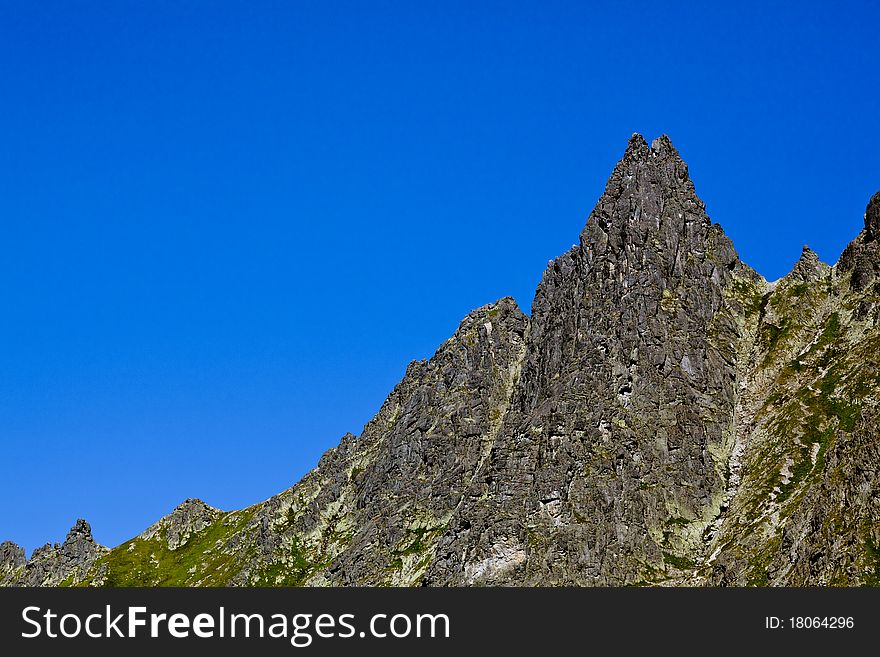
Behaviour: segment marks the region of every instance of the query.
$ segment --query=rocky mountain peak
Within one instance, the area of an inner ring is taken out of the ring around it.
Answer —
[[[72,564],[78,564],[88,562],[98,554],[107,550],[94,540],[91,527],[88,522],[81,518],[79,518],[68,533],[63,543],[60,547],[60,552],[67,561]]]
[[[614,168],[604,192],[589,217],[581,236],[581,246],[587,253],[588,261],[597,257],[615,260],[624,257],[631,261],[642,257],[636,253],[646,248],[650,251],[675,257],[681,246],[694,249],[699,256],[705,253],[705,238],[712,225],[705,213],[703,203],[697,195],[686,165],[667,135],[656,138],[650,147],[641,135],[635,134],[630,139],[624,155]]]

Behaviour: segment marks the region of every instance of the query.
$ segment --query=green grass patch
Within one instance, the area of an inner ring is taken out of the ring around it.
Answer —
[[[667,520],[666,523],[667,525],[684,526],[690,525],[691,521],[683,517],[675,517]]]
[[[689,559],[667,552],[663,552],[663,558],[665,563],[681,570],[687,570],[696,568],[696,564]]]
[[[297,587],[301,586],[316,572],[328,566],[330,563],[312,561],[308,556],[304,547],[297,537],[293,537],[289,546],[282,553],[273,555],[272,561],[257,571],[252,578],[252,584],[258,586]]]
[[[133,539],[121,545],[97,560],[92,572],[96,573],[105,568],[104,586],[115,587],[154,586],[190,586],[197,583],[202,586],[225,586],[237,571],[235,554],[227,547],[229,541],[243,530],[251,517],[249,513],[239,512],[236,514],[225,514],[199,533],[190,537],[186,543],[175,550],[168,549],[164,530],[151,540]],[[84,585],[90,584],[93,577],[85,581]]]

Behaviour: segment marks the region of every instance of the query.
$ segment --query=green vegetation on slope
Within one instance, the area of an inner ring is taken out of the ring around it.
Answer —
[[[93,567],[91,576],[81,583],[86,586],[96,583],[112,587],[155,586],[226,586],[238,570],[239,562],[236,551],[230,547],[229,542],[243,530],[253,515],[247,510],[224,514],[208,527],[190,537],[185,543],[173,551],[168,548],[165,529],[161,529],[150,539],[135,538],[119,546],[98,560]]]

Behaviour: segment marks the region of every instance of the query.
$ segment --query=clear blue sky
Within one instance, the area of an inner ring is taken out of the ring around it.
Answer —
[[[345,431],[359,432],[413,359],[429,357],[470,309],[511,293],[526,310],[546,262],[572,245],[631,133],[669,134],[686,160],[711,217],[723,225],[743,258],[770,279],[784,275],[807,242],[831,263],[860,229],[865,202],[880,186],[880,10],[868,3],[686,3],[260,2],[5,2],[0,10],[0,440],[0,536],[31,548],[62,538],[79,515],[89,519],[99,542],[118,545],[191,495],[228,510],[259,501],[295,483]]]

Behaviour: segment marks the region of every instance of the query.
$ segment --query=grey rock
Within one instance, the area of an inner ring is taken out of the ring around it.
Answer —
[[[665,135],[650,147],[636,134],[587,222],[579,245],[552,263],[544,275],[534,300],[529,342],[519,382],[498,441],[470,494],[471,504],[458,509],[457,522],[473,530],[444,537],[428,577],[431,583],[480,584],[636,584],[668,569],[669,559],[680,564],[698,557],[703,547],[698,538],[718,513],[725,482],[722,475],[735,404],[737,355],[730,345],[740,339],[724,294],[736,275],[751,276],[720,229],[708,219],[681,158]],[[665,541],[665,533],[684,521],[690,534],[676,541]]]
[[[0,543],[0,584],[5,583],[6,580],[14,577],[17,572],[24,568],[26,561],[24,550],[16,544],[9,541]]]
[[[803,283],[806,282],[815,282],[829,273],[830,267],[826,264],[821,262],[818,255],[807,246],[805,245],[798,261],[792,271],[787,278]]]
[[[842,272],[850,272],[850,282],[853,289],[859,291],[867,289],[880,275],[880,233],[880,191],[873,195],[866,209],[864,220],[865,228],[855,240],[849,244],[841,256],[838,266]]]
[[[61,545],[46,545],[35,550],[23,569],[17,570],[17,577],[13,580],[4,583],[8,585],[31,586],[56,586],[76,583],[86,574],[100,556],[109,550],[96,543],[93,538],[90,525],[84,519],[78,519]]]
[[[510,297],[471,312],[430,360],[411,363],[402,382],[394,390],[358,439],[350,435],[322,458],[317,469],[295,488],[272,499],[263,510],[262,551],[289,556],[292,545],[311,555],[310,562],[326,562],[326,568],[309,568],[298,577],[312,583],[344,585],[352,584],[409,583],[418,579],[429,563],[437,537],[447,531],[450,519],[496,440],[525,348],[528,320]],[[248,571],[236,581],[246,583],[260,576]]]
[[[221,510],[211,507],[201,500],[192,498],[186,500],[177,507],[167,516],[146,530],[141,536],[145,541],[160,535],[169,549],[173,551],[186,543],[192,535],[199,533],[211,525],[223,514]]]
[[[880,237],[880,190],[871,197],[865,213],[865,228],[866,236],[869,241],[877,241]]]

